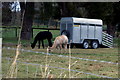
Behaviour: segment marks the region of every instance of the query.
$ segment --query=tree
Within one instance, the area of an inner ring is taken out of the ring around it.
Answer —
[[[93,18],[102,19],[105,25],[106,23],[107,25],[107,33],[113,36],[114,36],[115,30],[114,17],[114,5],[113,7],[114,3],[107,2],[105,3],[101,2],[103,3],[88,3],[86,4],[86,8],[88,12],[88,16],[89,18]]]
[[[9,2],[2,2],[2,25],[8,25],[11,21],[12,17],[11,4],[13,3]]]
[[[23,40],[30,40],[32,36],[32,24],[33,24],[33,17],[34,17],[34,2],[26,2],[26,4],[22,2],[20,2],[20,6],[21,6],[21,12],[23,14],[24,13],[24,18],[23,18],[23,25],[22,24],[21,39],[23,39]],[[25,12],[24,12],[25,11]]]
[[[59,17],[87,17],[84,5],[85,3],[71,2],[59,2],[57,3],[59,7],[61,12],[61,16]]]
[[[117,3],[114,3],[113,7],[114,5],[114,13],[113,18],[114,16],[113,20],[114,18],[113,22],[114,26],[115,24],[116,26],[117,31],[120,31],[120,2],[115,2]]]

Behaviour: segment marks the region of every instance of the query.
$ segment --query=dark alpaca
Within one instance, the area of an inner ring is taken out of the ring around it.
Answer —
[[[34,41],[31,45],[32,49],[34,48],[38,40],[38,48],[40,48],[40,42],[42,42],[42,46],[44,49],[44,44],[43,40],[47,39],[50,47],[51,45],[52,47],[52,40],[51,42],[52,37],[52,33],[47,31],[42,31],[44,32],[39,32],[35,37]]]

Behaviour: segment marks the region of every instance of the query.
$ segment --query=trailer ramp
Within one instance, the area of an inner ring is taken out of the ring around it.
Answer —
[[[102,32],[102,45],[106,47],[112,48],[113,46],[113,37],[110,35],[104,32]]]

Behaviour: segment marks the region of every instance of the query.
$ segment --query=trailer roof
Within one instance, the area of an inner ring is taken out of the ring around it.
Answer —
[[[74,23],[78,23],[91,24],[103,25],[103,24],[102,20],[98,19],[94,19],[82,18],[70,17],[65,17],[61,18],[61,20],[62,22],[67,21],[73,22]]]

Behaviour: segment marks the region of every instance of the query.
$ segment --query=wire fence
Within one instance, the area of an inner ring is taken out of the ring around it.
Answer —
[[[70,57],[73,59],[83,60],[86,61],[90,61],[102,63],[113,64],[114,65],[118,65],[118,63],[108,61],[100,60],[90,59],[86,58],[74,57]],[[54,55],[58,57],[64,57],[68,58],[70,56],[61,55],[49,53],[42,52],[29,50],[21,49],[20,51],[26,52],[30,52],[43,54],[46,55],[46,54],[50,55]],[[3,48],[12,50],[16,50],[16,48],[4,47]]]
[[[41,78],[43,74],[43,67],[44,69],[46,65],[34,63],[26,62],[22,62],[18,60],[17,59],[17,64],[16,68],[17,66],[17,71],[18,71],[16,75],[16,78],[19,74],[19,78],[22,71],[23,73],[21,74],[25,74],[27,75],[23,75],[20,77],[29,78],[30,78],[32,72],[32,75],[35,75],[31,77],[37,78]],[[61,72],[60,72],[59,71],[59,76],[57,76],[57,78],[61,78],[62,76],[62,78],[66,76],[65,75],[64,76],[62,72],[63,72],[66,71],[68,72],[69,70],[68,68],[60,67],[53,66],[47,65],[47,68],[50,68],[49,72],[47,72],[47,77],[51,76],[51,71],[54,70],[52,71],[56,70],[61,71],[61,70],[63,71]],[[78,73],[81,74],[88,76],[90,75],[95,76],[101,78],[114,78],[112,77],[101,75],[100,75],[88,72],[81,71],[72,69],[70,69],[71,72],[75,72],[73,73],[77,75]],[[20,51],[25,52],[32,53],[30,52],[34,53],[38,53],[51,56],[51,55],[55,55],[57,57],[65,58],[69,58],[69,56],[60,55],[49,53],[34,51],[30,50],[20,49]],[[105,61],[94,60],[82,58],[76,57],[71,57],[71,59],[76,59],[80,60],[78,59],[85,61],[89,61],[101,63],[105,63],[114,65],[118,65],[118,63],[111,62]],[[7,63],[9,65],[12,63],[10,62],[14,59],[6,57]],[[9,50],[16,50],[16,48],[6,47],[2,47]],[[71,77],[75,78],[74,76]]]
[[[27,74],[21,77],[29,78],[30,74],[29,76],[29,73],[32,73],[34,74],[34,78],[41,78],[42,76],[43,75],[39,75],[42,73],[40,69],[40,68],[44,68],[45,66],[45,65],[38,64],[34,63],[23,62],[17,61],[17,70],[19,70],[18,65],[24,65],[24,69],[22,70],[24,70],[24,74]],[[85,72],[76,70],[70,69],[70,71],[80,73],[87,75],[91,75],[101,78],[112,78],[114,77],[110,77],[96,74],[90,73]],[[57,69],[65,71],[63,70],[68,71],[69,71],[69,69],[60,67],[51,66],[47,66],[49,68]],[[6,58],[8,61],[8,65],[12,64],[10,62],[11,59],[10,58]],[[30,70],[31,68],[32,66],[34,70],[32,71]],[[49,76],[48,74],[47,76]],[[72,78],[74,78],[73,76]],[[21,68],[20,67],[20,69],[21,69]],[[31,71],[32,72],[30,72],[30,71]],[[16,75],[16,77],[17,77],[17,76]],[[59,78],[59,77],[58,76],[58,78]]]

